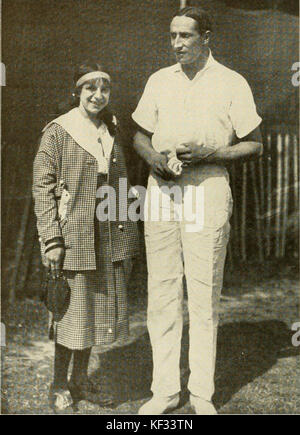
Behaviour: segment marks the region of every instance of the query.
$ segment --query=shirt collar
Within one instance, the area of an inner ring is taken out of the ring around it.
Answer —
[[[209,50],[209,55],[207,61],[205,65],[197,74],[202,73],[209,68],[214,65],[218,63],[217,62],[214,58],[210,49]],[[180,63],[178,63],[174,65],[174,72],[183,72],[182,67]]]

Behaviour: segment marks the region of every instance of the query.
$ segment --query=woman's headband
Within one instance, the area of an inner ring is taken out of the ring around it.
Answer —
[[[93,72],[92,72],[85,74],[79,78],[79,79],[76,83],[76,87],[79,87],[87,81],[95,79],[105,79],[109,81],[110,83],[111,79],[110,77],[107,73],[100,71],[95,71]]]

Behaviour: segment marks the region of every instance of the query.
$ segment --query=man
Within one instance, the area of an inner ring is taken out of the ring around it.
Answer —
[[[195,219],[196,225],[192,230],[185,224],[191,221],[190,217],[180,219],[172,213],[169,220],[149,218],[145,223],[145,235],[148,271],[148,326],[153,353],[153,366],[152,399],[140,408],[139,414],[161,414],[178,407],[180,387],[180,370],[179,366],[182,328],[183,274],[187,283],[189,320],[189,355],[190,375],[188,385],[191,404],[197,414],[217,414],[211,400],[214,391],[214,377],[218,315],[218,306],[222,285],[224,264],[229,233],[229,219],[231,214],[232,202],[226,166],[232,162],[250,159],[260,155],[262,151],[261,137],[259,127],[261,120],[257,113],[251,90],[243,77],[214,60],[209,48],[209,41],[212,28],[210,16],[201,8],[187,7],[178,12],[171,21],[170,30],[171,42],[178,64],[162,69],[150,76],[140,101],[132,116],[137,126],[134,142],[135,149],[151,168],[148,184],[148,193],[155,187],[163,194],[164,186],[178,186],[184,191],[190,185],[204,193],[196,198],[203,213],[203,221]],[[183,163],[183,172],[175,178],[168,164],[168,152],[176,148],[177,156]],[[188,201],[183,192],[183,203]]]

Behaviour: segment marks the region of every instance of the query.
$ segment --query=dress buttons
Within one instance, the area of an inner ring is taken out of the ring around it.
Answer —
[[[115,158],[113,158],[112,161],[114,163],[116,163],[117,159]]]
[[[102,143],[101,138],[98,138],[98,143]]]
[[[118,229],[122,231],[123,231],[124,228],[123,225],[119,224],[121,225],[118,225]]]

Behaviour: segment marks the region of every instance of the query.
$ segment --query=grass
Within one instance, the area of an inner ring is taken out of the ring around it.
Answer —
[[[214,402],[220,414],[298,414],[300,409],[299,388],[299,351],[291,342],[292,332],[290,326],[300,318],[298,305],[299,291],[296,269],[291,266],[277,264],[264,267],[249,267],[226,274],[225,283],[221,301],[216,370],[216,391],[214,397]],[[19,301],[6,312],[7,342],[4,365],[2,413],[17,414],[50,414],[47,401],[48,387],[51,380],[53,365],[53,344],[47,340],[47,314],[42,304],[36,299],[25,299]],[[152,368],[151,351],[146,326],[146,298],[144,289],[145,281],[145,272],[139,267],[134,273],[131,283],[130,300],[131,336],[128,341],[100,348],[94,348],[90,363],[90,374],[94,381],[101,382],[104,390],[113,392],[118,400],[117,407],[113,410],[107,410],[87,402],[80,402],[77,413],[82,414],[136,414],[139,407],[150,395],[151,372]],[[188,414],[192,412],[189,405],[186,387],[188,376],[188,320],[187,311],[185,306],[185,323],[183,332],[181,368],[183,390],[181,406],[174,414]]]

